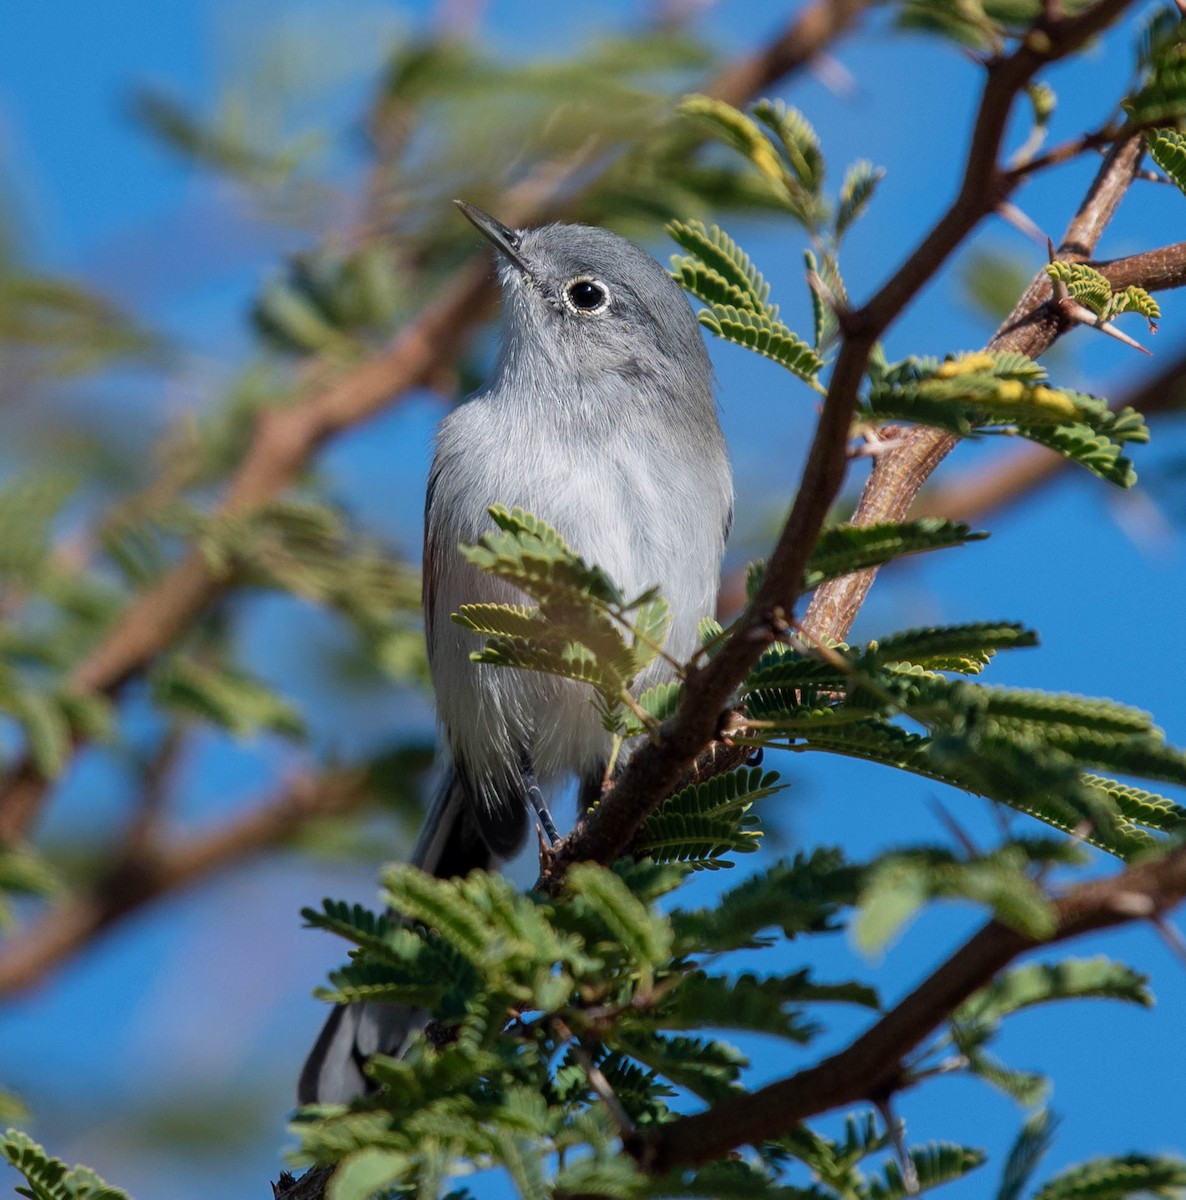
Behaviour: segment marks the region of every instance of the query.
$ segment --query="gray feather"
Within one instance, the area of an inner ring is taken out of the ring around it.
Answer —
[[[467,563],[457,549],[491,529],[490,505],[520,506],[555,526],[577,553],[602,568],[630,595],[657,585],[673,611],[667,650],[678,661],[694,654],[700,618],[713,613],[732,505],[731,470],[716,414],[711,367],[695,317],[683,293],[659,264],[642,250],[603,229],[557,224],[526,231],[511,231],[476,210],[461,206],[505,255],[499,266],[505,302],[502,348],[489,384],[444,419],[438,432],[426,506],[424,601],[429,659],[443,734],[452,765],[445,787],[429,815],[412,861],[437,875],[459,874],[513,854],[527,828],[526,779],[548,784],[570,775],[595,785],[607,763],[611,744],[585,686],[545,675],[472,663],[480,638],[449,620],[463,603],[523,603],[519,591]],[[372,1051],[395,1055],[423,1022],[423,1013],[398,1006],[367,1004],[334,1011],[306,1066],[299,1087],[302,1101],[346,1101],[366,1089],[361,1061]],[[583,311],[566,295],[573,282],[589,281],[609,298],[602,311]],[[667,664],[656,659],[636,682],[639,692],[671,676]]]

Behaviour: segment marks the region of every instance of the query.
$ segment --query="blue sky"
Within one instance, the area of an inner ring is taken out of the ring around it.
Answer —
[[[186,351],[185,385],[165,390],[142,378],[95,390],[95,412],[141,438],[200,401],[203,383],[250,352],[243,316],[252,292],[303,234],[264,230],[229,187],[172,158],[131,124],[125,102],[133,87],[150,80],[200,108],[214,104],[249,35],[320,21],[327,33],[317,116],[332,125],[366,97],[382,44],[423,19],[424,5],[143,0],[74,1],[7,12],[0,51],[0,184],[19,201],[22,252],[41,268],[80,275],[172,335]],[[35,1133],[64,1158],[86,1162],[142,1200],[177,1199],[262,1189],[278,1169],[294,1074],[322,1015],[308,992],[342,956],[338,944],[299,929],[298,908],[325,894],[370,899],[374,870],[284,854],[253,863],[138,916],[0,1014],[5,1080],[33,1104]],[[1042,647],[997,660],[995,681],[1107,695],[1152,709],[1173,741],[1186,745],[1186,698],[1173,653],[1186,583],[1180,535],[1147,515],[1180,509],[1172,466],[1184,452],[1181,426],[1164,422],[1137,464],[1153,485],[1135,504],[1086,475],[1069,477],[988,522],[989,541],[910,565],[878,582],[858,634],[955,619],[1018,618],[1042,632]],[[978,77],[972,63],[926,39],[865,36],[840,44],[834,55],[857,85],[839,96],[818,75],[800,78],[784,93],[816,123],[837,179],[847,161],[868,156],[889,170],[878,198],[847,246],[847,282],[854,296],[868,295],[941,210],[953,189]],[[1152,972],[1160,1004],[1151,1014],[1093,1002],[1020,1016],[1008,1027],[1000,1052],[1009,1064],[1050,1070],[1063,1123],[1052,1166],[1104,1152],[1186,1150],[1186,1040],[1180,1036],[1186,973],[1148,929],[1081,942],[1074,953],[1110,952]],[[773,821],[782,847],[840,842],[858,860],[893,844],[944,837],[933,806],[938,798],[987,844],[995,827],[984,805],[861,764],[797,760],[781,764],[792,784]],[[753,557],[793,487],[810,428],[813,400],[769,365],[730,347],[714,346],[723,418],[740,482],[734,558]],[[321,461],[332,487],[366,526],[416,552],[428,445],[440,405],[420,396],[329,447]],[[274,743],[232,745],[214,735],[198,738],[180,767],[178,826],[223,818],[266,793],[293,765],[289,750]],[[979,1084],[946,1078],[901,1099],[912,1141],[945,1138],[987,1146],[998,1163],[947,1194],[984,1195],[1024,1114]],[[305,652],[336,637],[327,619],[279,599],[255,606],[244,623],[243,646],[252,665],[301,702],[318,695],[320,660]],[[956,905],[927,914],[872,965],[841,940],[819,952],[821,972],[873,972],[886,998],[900,996],[979,922],[975,911]],[[572,51],[589,32],[644,11],[636,4],[560,7],[524,0],[475,5],[490,43],[507,52]],[[981,346],[992,325],[964,304],[956,268],[945,272],[886,340],[889,355]],[[1091,51],[1087,66],[1050,74],[1061,100],[1056,137],[1095,122],[1128,70],[1125,37],[1113,35]],[[426,727],[425,710],[388,691],[342,710],[313,712],[314,744],[348,753],[373,744],[393,728]],[[1142,187],[1131,196],[1100,250],[1112,257],[1180,238],[1184,199],[1170,188]],[[1060,352],[1058,382],[1112,395],[1149,368],[1134,352],[1079,331]],[[105,825],[122,811],[119,774],[94,755],[73,772],[48,829]],[[798,236],[739,222],[732,229],[771,279],[793,325],[806,317]],[[704,16],[716,44],[727,53],[757,44],[786,17],[787,4],[722,0]],[[1040,180],[1020,197],[1023,208],[1057,240],[1095,165],[1084,160]],[[215,1095],[229,1122],[222,1155],[185,1141],[186,1110]],[[1040,266],[1040,250],[997,221],[977,236],[978,248]],[[1186,329],[1177,297],[1165,296],[1158,354],[1174,353]],[[1007,447],[965,446],[942,468],[946,481]],[[777,1074],[809,1058],[755,1044],[755,1058]],[[326,158],[346,176],[356,165],[347,145],[330,145]],[[836,1047],[856,1026],[839,1014],[828,1039],[810,1054]],[[157,1110],[155,1131],[128,1115],[147,1101]],[[377,843],[375,862],[400,848]]]

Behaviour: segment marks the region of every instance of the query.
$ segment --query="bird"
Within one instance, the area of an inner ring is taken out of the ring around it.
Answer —
[[[658,586],[671,611],[665,656],[656,657],[633,684],[636,694],[672,677],[671,660],[684,661],[697,652],[699,621],[713,613],[733,507],[732,470],[717,411],[713,372],[695,314],[673,277],[645,250],[605,228],[561,222],[515,230],[463,200],[455,204],[494,247],[503,300],[502,341],[488,382],[445,417],[437,432],[426,494],[423,601],[428,657],[446,763],[410,861],[441,879],[501,865],[522,846],[533,810],[550,833],[543,791],[574,777],[585,802],[600,796],[612,745],[584,683],[471,660],[481,639],[449,618],[463,603],[524,603],[521,591],[469,563],[458,550],[491,529],[490,506],[520,507],[552,525],[577,554],[604,570],[628,596]],[[374,1053],[397,1055],[424,1024],[425,1014],[398,1004],[368,1003],[336,1006],[302,1069],[298,1090],[300,1103],[345,1103],[369,1090],[364,1063]]]

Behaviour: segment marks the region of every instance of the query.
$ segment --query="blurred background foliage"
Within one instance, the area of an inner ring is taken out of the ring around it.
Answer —
[[[108,881],[127,853],[210,834],[284,795],[314,796],[298,820],[275,822],[223,861],[252,864],[189,901],[170,896],[122,930],[15,997],[4,1041],[15,1057],[10,1086],[32,1106],[37,1136],[143,1197],[260,1189],[283,1144],[282,1121],[298,1064],[322,1014],[305,996],[340,952],[297,932],[297,909],[320,893],[370,896],[375,863],[401,853],[414,829],[434,743],[419,618],[418,529],[429,429],[487,371],[493,342],[480,328],[453,364],[395,407],[326,448],[281,497],[243,516],[215,511],[263,416],[319,395],[380,349],[476,253],[474,234],[449,202],[459,196],[508,219],[521,212],[606,225],[669,254],[660,232],[669,218],[701,218],[752,233],[770,275],[793,280],[807,310],[798,242],[764,220],[780,206],[762,177],[673,111],[681,93],[701,89],[728,58],[758,50],[797,10],[781,3],[619,3],[565,22],[542,3],[410,5],[236,6],[209,0],[190,13],[141,15],[134,4],[84,21],[53,85],[67,95],[87,55],[113,63],[104,83],[114,161],[117,138],[153,146],[151,204],[136,202],[137,177],[104,165],[104,147],[76,146],[71,159],[102,213],[55,238],[54,206],[27,150],[0,167],[0,706],[4,752],[55,781],[33,851],[0,855],[9,919],[31,928],[59,898]],[[960,145],[974,74],[951,75],[921,38],[893,41],[878,9],[849,57],[823,59],[804,86],[850,127],[845,147],[893,164],[948,94],[951,146]],[[743,561],[782,514],[812,410],[770,399],[770,378],[748,364],[724,379],[723,405],[741,481],[733,560]],[[132,596],[152,587],[193,550],[226,584],[219,598],[117,701],[71,687],[71,676],[111,631]],[[920,353],[981,344],[1045,255],[1000,226],[978,240],[907,335]],[[907,223],[942,200],[958,165],[931,137],[896,194],[852,240],[850,286],[871,287],[914,235]],[[1168,491],[1137,537],[1161,536],[1164,513],[1180,514],[1180,433],[1150,463]],[[154,36],[174,48],[162,61],[211,75],[198,86],[147,80],[135,57]],[[1035,199],[1038,221],[1057,235],[1082,189],[1077,181]],[[883,605],[927,614],[942,605],[918,574]],[[910,103],[894,141],[853,96]],[[49,53],[50,24],[26,15],[9,54]],[[1074,383],[1099,363],[1063,347]],[[20,73],[0,89],[0,111],[28,86]],[[804,817],[789,807],[783,837]],[[71,138],[65,114],[51,135]]]

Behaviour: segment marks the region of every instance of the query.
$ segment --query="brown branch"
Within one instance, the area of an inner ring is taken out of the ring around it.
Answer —
[[[276,496],[298,476],[323,442],[362,421],[426,380],[453,354],[493,297],[487,263],[474,261],[465,268],[458,279],[401,334],[390,349],[350,371],[310,400],[289,408],[267,411],[258,421],[253,441],[218,510],[219,515],[239,514]],[[71,672],[69,686],[78,690],[113,693],[177,639],[228,587],[228,581],[211,569],[198,552],[192,552],[150,588],[137,595],[102,643]],[[15,842],[24,835],[49,785],[28,759],[9,777],[0,800],[0,842]]]
[[[360,366],[319,395],[297,407],[263,414],[253,443],[218,512],[227,514],[245,511],[275,496],[294,480],[319,447],[331,437],[374,415],[411,389],[427,381],[454,355],[464,337],[484,314],[493,292],[484,258],[469,264],[448,292],[402,333],[391,349]],[[139,596],[107,639],[72,675],[70,683],[81,690],[114,691],[167,647],[224,589],[198,555],[191,555],[153,588]],[[806,9],[771,46],[724,69],[705,90],[710,94],[737,104],[817,54],[827,42],[845,30],[870,0],[820,1]],[[0,804],[0,842],[17,840],[24,833],[44,793],[45,781],[28,761],[18,769]],[[522,187],[502,205],[501,217],[512,224],[527,223],[546,202]]]
[[[737,105],[754,96],[788,74],[808,64],[850,27],[869,4],[871,0],[816,0],[802,9],[781,35],[753,54],[741,57],[718,73],[709,94]]]
[[[689,674],[679,712],[663,729],[660,741],[644,745],[634,754],[622,776],[593,812],[555,847],[537,885],[553,894],[561,888],[567,868],[578,861],[614,862],[625,851],[648,812],[672,790],[700,752],[718,736],[721,719],[736,684],[781,630],[799,595],[808,559],[827,513],[842,485],[846,464],[845,447],[854,405],[859,372],[872,341],[859,350],[850,338],[841,351],[808,458],[799,492],[759,589],[731,637],[705,665]]]
[[[736,1147],[772,1138],[810,1117],[849,1103],[872,1100],[885,1091],[910,1085],[901,1065],[904,1057],[922,1043],[963,1002],[1019,956],[1038,947],[1057,944],[1089,932],[1159,916],[1186,898],[1186,848],[1178,848],[1159,859],[1138,864],[1108,879],[1079,885],[1054,903],[1058,929],[1044,944],[992,920],[902,1001],[848,1047],[817,1065],[751,1093],[718,1103],[705,1112],[681,1118],[634,1138],[626,1148],[648,1170],[657,1173],[718,1158]]]
[[[1115,291],[1119,291],[1131,285],[1142,287],[1150,291],[1170,290],[1186,285],[1186,241],[1118,259],[1093,262],[1093,266],[1107,278]]]
[[[321,779],[300,779],[273,799],[207,833],[196,835],[171,847],[145,841],[135,825],[120,855],[94,884],[53,903],[47,913],[0,948],[0,996],[20,991],[38,984],[50,970],[136,910],[167,893],[173,893],[284,839],[312,818],[344,813],[359,804],[366,791],[361,773],[339,773]]]
[[[1002,462],[968,473],[949,484],[923,491],[910,511],[910,516],[938,516],[967,521],[976,521],[1029,495],[1058,478],[1071,464],[1067,459],[1041,447],[1027,446],[1011,454]],[[1179,410],[1186,404],[1186,354],[1181,354],[1157,373],[1117,399],[1117,407],[1132,407],[1148,416]]]
[[[952,434],[919,426],[905,434],[897,446],[878,456],[852,520],[858,525],[904,520],[929,477],[958,441]],[[1138,134],[1115,144],[1104,160],[1082,204],[1069,225],[1058,254],[1064,259],[1085,259],[1091,254],[1132,182],[1143,152],[1143,141]],[[1014,350],[1036,358],[1045,352],[1062,331],[1062,320],[1050,304],[1050,280],[1044,271],[1037,275],[988,345],[992,351]],[[816,637],[845,638],[878,572],[871,568],[830,582],[818,589],[804,618],[803,627]]]
[[[242,513],[277,496],[296,479],[323,443],[396,403],[411,390],[430,381],[450,361],[488,309],[495,296],[487,260],[483,256],[468,263],[445,292],[399,335],[391,347],[345,374],[319,394],[295,406],[262,414],[252,442],[217,511],[223,515]],[[73,671],[68,685],[79,690],[114,693],[175,641],[230,586],[194,552],[131,602],[106,639]],[[871,0],[814,0],[769,45],[726,66],[705,86],[706,93],[738,105],[811,59],[854,22]],[[24,838],[50,786],[28,757],[0,784],[0,845]],[[527,224],[552,210],[566,180],[547,171],[507,194],[499,208],[500,218],[511,224]]]
[[[725,710],[736,687],[772,640],[783,633],[800,596],[807,560],[845,477],[847,438],[869,355],[876,341],[974,227],[1006,197],[1011,182],[997,164],[1005,130],[1015,97],[1041,67],[1071,52],[1117,17],[1131,0],[1103,0],[1078,16],[1048,23],[1039,38],[1027,38],[1013,55],[989,63],[957,198],[866,306],[839,314],[842,340],[821,415],[793,507],[758,588],[736,627],[712,659],[688,676],[678,714],[664,726],[659,739],[640,748],[599,806],[554,848],[537,885],[555,895],[570,864],[580,861],[612,862],[626,852],[647,814],[693,770],[699,756],[711,759],[713,742],[721,735]],[[913,480],[895,480],[895,489],[905,492]],[[863,590],[851,610],[850,621],[865,594]],[[895,492],[887,489],[883,499],[892,503]]]

